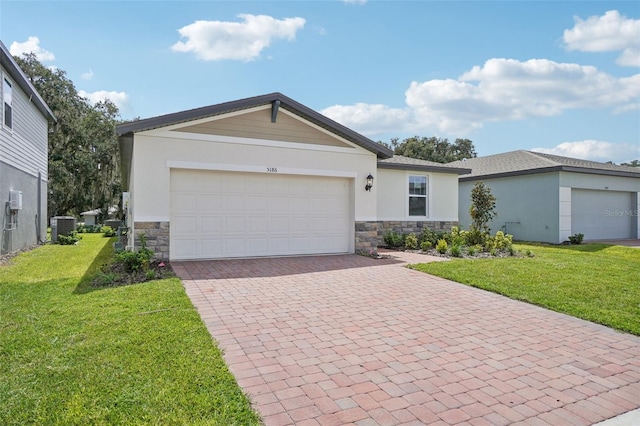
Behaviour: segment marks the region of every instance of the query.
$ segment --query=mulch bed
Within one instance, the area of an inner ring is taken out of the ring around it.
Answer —
[[[168,261],[154,260],[150,262],[149,267],[146,271],[142,270],[130,272],[126,271],[123,263],[115,262],[103,266],[92,282],[93,287],[114,287],[135,284],[155,280],[175,277],[176,276]]]

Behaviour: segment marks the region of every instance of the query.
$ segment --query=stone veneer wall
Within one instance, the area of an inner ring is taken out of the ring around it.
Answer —
[[[134,241],[134,246],[137,250],[140,246],[140,234],[145,234],[147,241],[147,247],[155,252],[155,259],[168,260],[170,253],[170,231],[169,222],[135,222],[134,226],[135,230]]]
[[[377,250],[378,240],[378,222],[355,222],[355,252],[358,253],[368,254]]]
[[[458,221],[377,221],[377,243],[384,246],[384,235],[391,231],[401,235],[411,233],[420,234],[424,228],[427,228],[434,231],[450,231],[453,226],[458,226]]]

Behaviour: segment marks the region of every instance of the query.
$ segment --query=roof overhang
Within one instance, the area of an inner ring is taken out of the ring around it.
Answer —
[[[471,173],[471,169],[451,167],[442,166],[426,165],[406,164],[392,163],[378,162],[377,167],[381,169],[408,170],[422,171],[429,172],[450,173],[460,175],[468,174]]]
[[[566,172],[610,176],[627,177],[640,179],[640,173],[635,173],[630,171],[618,170],[597,169],[562,165],[557,166],[505,172],[461,177],[458,179],[461,181],[472,181],[517,176],[537,174],[557,172]]]
[[[56,122],[56,117],[37,91],[34,87],[29,79],[18,65],[4,44],[0,40],[0,62],[2,66],[8,73],[14,81],[29,98],[29,99],[47,120],[47,121]]]

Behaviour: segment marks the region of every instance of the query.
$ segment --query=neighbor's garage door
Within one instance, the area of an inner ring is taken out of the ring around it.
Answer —
[[[344,178],[248,173],[199,171],[173,169],[171,173],[171,200],[170,247],[172,259],[205,259],[262,256],[337,253],[349,252],[352,226],[349,179]]]
[[[633,234],[635,216],[633,216],[633,194],[629,192],[594,190],[571,189],[571,208],[572,216],[571,229],[572,233],[583,233],[586,239],[621,239],[632,238]]]

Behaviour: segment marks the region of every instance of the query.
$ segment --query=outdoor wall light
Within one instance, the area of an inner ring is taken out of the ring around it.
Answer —
[[[370,191],[371,190],[373,186],[373,182],[374,178],[370,173],[366,178],[366,183],[367,181],[365,188],[366,191]]]

